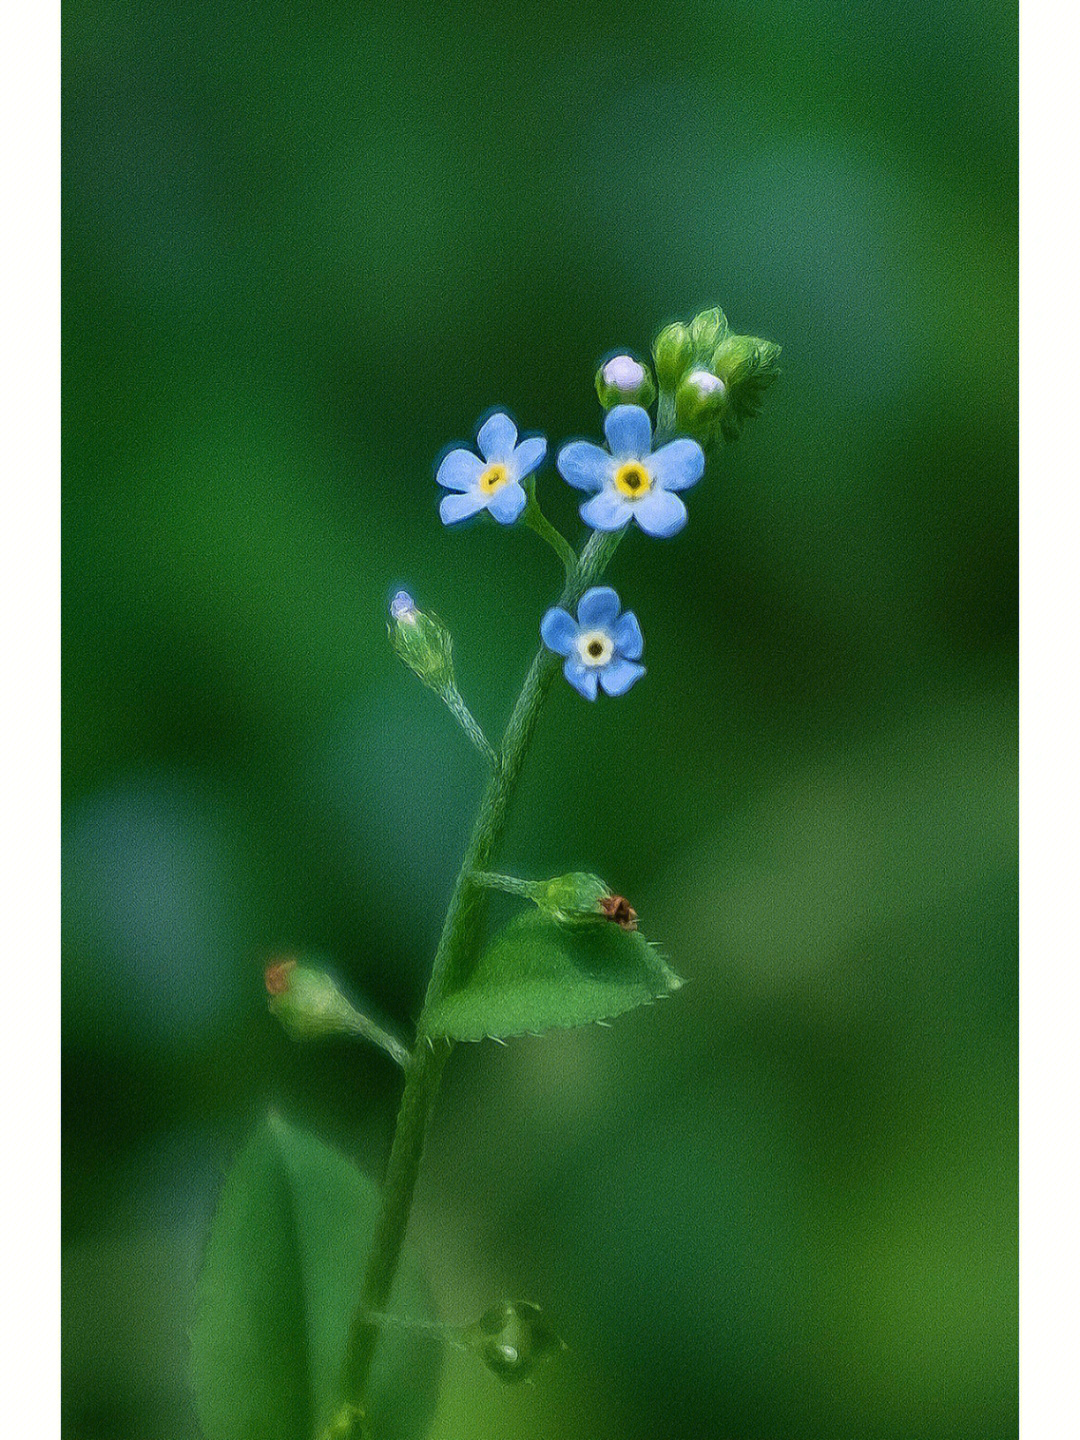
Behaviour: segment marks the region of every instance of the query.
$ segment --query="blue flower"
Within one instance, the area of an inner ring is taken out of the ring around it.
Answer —
[[[610,696],[623,695],[645,672],[645,667],[638,663],[643,649],[643,639],[636,616],[631,612],[621,613],[618,594],[609,587],[594,587],[585,592],[579,603],[577,621],[561,607],[550,608],[543,617],[540,628],[543,641],[554,653],[566,657],[563,669],[566,680],[588,700],[596,700],[599,686]]]
[[[541,464],[546,454],[546,440],[541,436],[529,437],[518,443],[517,429],[506,413],[496,412],[479,428],[477,443],[482,459],[468,449],[454,448],[443,458],[436,475],[437,484],[454,493],[444,496],[440,506],[440,516],[445,525],[455,524],[485,509],[501,524],[513,523],[527,504],[527,498],[520,482]]]
[[[684,502],[673,492],[688,488],[702,478],[706,460],[701,445],[689,438],[678,438],[651,453],[652,429],[648,411],[636,405],[619,405],[611,409],[605,419],[605,433],[611,453],[588,441],[575,441],[561,448],[556,465],[565,480],[577,489],[598,492],[580,507],[580,514],[587,524],[602,531],[619,530],[633,518],[647,534],[665,538],[676,534],[688,521]]]

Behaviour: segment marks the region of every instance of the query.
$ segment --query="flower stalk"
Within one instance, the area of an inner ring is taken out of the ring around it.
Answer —
[[[439,511],[444,524],[453,527],[484,511],[501,526],[521,520],[556,550],[567,572],[563,593],[542,626],[542,639],[495,753],[455,689],[449,637],[435,617],[424,616],[404,592],[391,605],[391,640],[403,660],[444,699],[491,767],[444,921],[414,1045],[405,1063],[405,1085],[386,1172],[382,1206],[349,1335],[342,1377],[344,1413],[360,1413],[378,1338],[403,1246],[428,1125],[453,1041],[429,1035],[424,1018],[478,964],[490,887],[524,896],[572,921],[601,917],[633,930],[637,914],[622,896],[598,893],[606,888],[592,875],[569,875],[536,885],[492,873],[517,782],[547,693],[562,662],[567,678],[586,697],[621,695],[640,675],[641,635],[633,614],[621,612],[615,592],[595,589],[633,520],[645,534],[667,539],[683,527],[688,514],[679,494],[702,478],[706,456],[697,440],[679,431],[676,391],[695,364],[709,369],[721,381],[725,398],[736,383],[743,387],[740,416],[755,413],[761,393],[774,376],[777,347],[743,337],[730,338],[722,312],[714,310],[662,331],[653,349],[658,396],[655,435],[645,404],[652,398],[653,375],[631,356],[616,356],[597,376],[608,449],[580,440],[562,447],[556,465],[564,481],[592,496],[579,509],[593,532],[579,555],[541,513],[530,477],[547,455],[543,436],[519,437],[515,424],[502,411],[490,415],[476,434],[477,450],[454,448],[444,456],[434,477],[445,492]]]

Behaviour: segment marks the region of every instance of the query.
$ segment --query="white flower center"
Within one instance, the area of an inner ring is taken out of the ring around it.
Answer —
[[[609,635],[601,630],[590,630],[579,634],[576,642],[579,655],[585,666],[598,667],[605,665],[611,660],[614,650],[614,645]]]

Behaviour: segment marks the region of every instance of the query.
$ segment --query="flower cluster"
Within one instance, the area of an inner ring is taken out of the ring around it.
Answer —
[[[681,495],[703,479],[707,446],[739,435],[744,420],[758,411],[763,393],[776,377],[778,346],[750,337],[732,335],[721,310],[701,312],[689,325],[671,324],[658,335],[653,350],[655,369],[628,353],[617,353],[600,365],[595,388],[604,410],[604,446],[583,438],[561,446],[554,465],[565,483],[589,496],[579,506],[580,518],[596,532],[618,534],[633,523],[650,537],[671,538],[686,526],[689,513]],[[435,479],[445,492],[439,507],[444,525],[457,525],[485,511],[499,524],[510,525],[520,519],[553,545],[567,566],[570,596],[580,594],[576,616],[560,604],[543,616],[540,633],[547,648],[563,659],[566,680],[586,699],[625,694],[644,673],[641,629],[633,612],[623,612],[616,592],[608,587],[573,588],[580,558],[543,515],[526,481],[545,462],[548,441],[541,435],[520,436],[510,416],[498,409],[488,416],[478,430],[475,450],[459,444],[446,451],[437,468]],[[419,617],[407,595],[398,595],[391,606],[398,633],[409,639]],[[659,395],[656,437],[648,409]]]

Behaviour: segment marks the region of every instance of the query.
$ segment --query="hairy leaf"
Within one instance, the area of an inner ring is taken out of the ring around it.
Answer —
[[[338,1386],[351,1313],[359,1293],[362,1268],[379,1209],[378,1189],[339,1153],[274,1116],[253,1135],[228,1175],[210,1232],[192,1334],[191,1372],[199,1415],[207,1440],[317,1440],[338,1406]],[[370,1388],[369,1417],[381,1440],[418,1440],[427,1432],[436,1396],[440,1355],[429,1335],[394,1326],[381,1337]],[[417,1268],[405,1259],[389,1308],[396,1314],[427,1317],[426,1290]]]
[[[606,1020],[671,993],[683,983],[641,934],[602,920],[573,926],[560,923],[534,910],[516,917],[498,934],[464,982],[433,1005],[420,1022],[424,1034],[473,1041],[487,1037],[500,1038]]]

